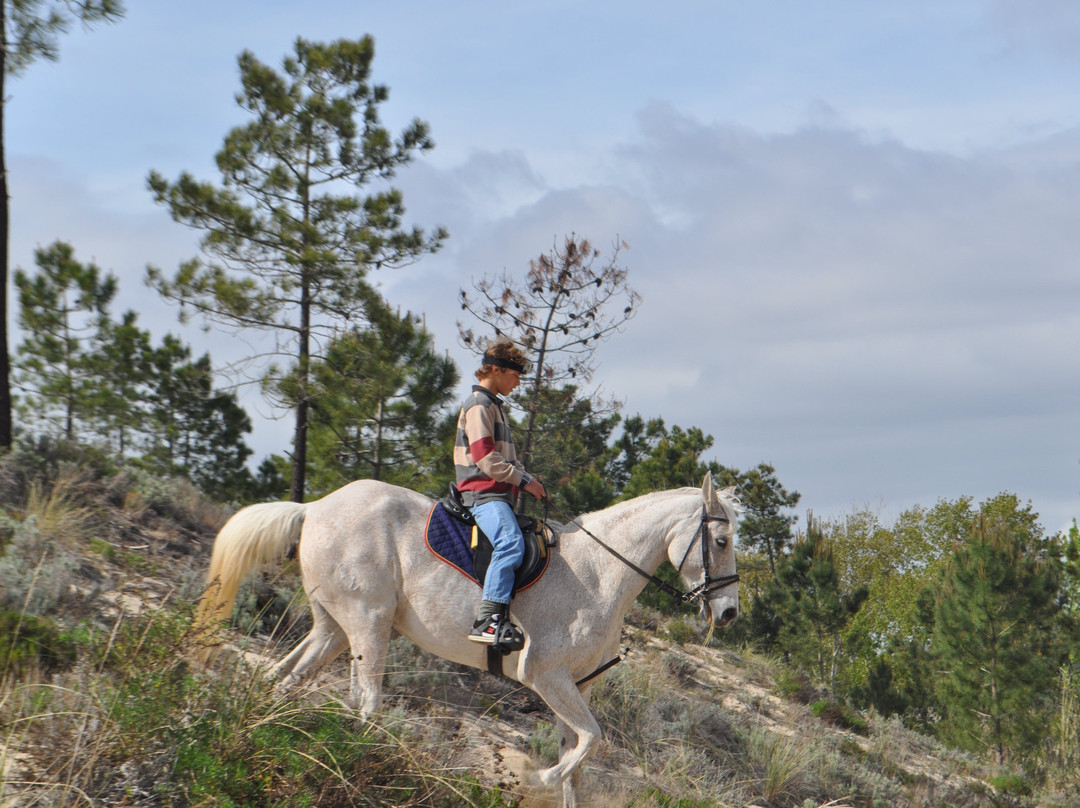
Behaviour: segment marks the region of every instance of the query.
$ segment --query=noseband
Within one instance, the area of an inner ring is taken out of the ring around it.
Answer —
[[[675,592],[683,602],[692,602],[707,597],[713,592],[738,582],[740,578],[739,573],[735,573],[714,578],[709,575],[710,537],[708,526],[710,522],[720,522],[728,524],[730,520],[725,515],[713,516],[708,514],[704,504],[698,529],[688,546],[677,569],[680,573],[695,542],[700,538],[703,573],[703,582],[688,592],[684,593]],[[726,547],[728,541],[725,537],[722,547]]]

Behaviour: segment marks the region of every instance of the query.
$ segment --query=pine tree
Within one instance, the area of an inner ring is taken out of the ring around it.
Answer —
[[[146,431],[148,446],[143,458],[150,467],[161,473],[185,475],[205,492],[221,500],[246,500],[255,495],[256,481],[245,465],[252,452],[243,439],[251,430],[251,421],[232,393],[216,391],[210,355],[205,354],[192,362],[190,348],[173,335],[166,335],[159,347],[153,349],[148,356]]]
[[[788,655],[814,674],[818,682],[831,691],[835,689],[839,665],[844,651],[843,634],[869,594],[865,586],[846,593],[842,589],[828,544],[818,525],[809,515],[807,534],[778,565],[776,583],[770,588],[768,597],[777,626],[778,643]]]
[[[533,365],[515,398],[524,408],[525,416],[519,454],[527,468],[532,468],[534,443],[544,440],[538,429],[542,407],[564,400],[562,396],[544,397],[545,391],[574,389],[574,394],[590,400],[592,412],[599,416],[620,409],[618,401],[602,401],[598,391],[584,388],[595,372],[594,355],[600,341],[609,338],[634,316],[641,297],[627,283],[628,271],[617,262],[624,243],[617,244],[607,259],[585,239],[570,235],[562,245],[532,261],[523,283],[504,273],[499,279],[486,277],[475,284],[476,298],[461,290],[461,307],[489,328],[492,336],[506,336],[529,351]],[[461,342],[482,354],[487,343],[483,336],[459,324]]]
[[[435,351],[433,339],[419,318],[409,313],[400,315],[378,300],[367,309],[370,327],[343,333],[329,345],[325,359],[313,366],[311,444],[319,459],[312,466],[312,491],[325,493],[357,478],[376,479],[434,492],[443,490],[450,477],[436,475],[438,467],[449,473],[453,431],[448,408],[455,398],[459,375],[452,359]]]
[[[286,385],[271,367],[264,389],[291,392],[286,405],[294,411],[291,499],[304,499],[311,392],[311,365],[319,345],[327,343],[340,328],[360,321],[373,292],[366,279],[367,270],[404,265],[440,247],[447,234],[440,227],[430,237],[418,228],[403,229],[404,206],[401,193],[391,187],[365,195],[358,192],[370,183],[388,181],[419,152],[434,148],[426,124],[416,119],[395,139],[379,121],[379,107],[390,95],[386,87],[368,83],[375,44],[371,37],[320,44],[298,39],[281,75],[246,52],[239,57],[242,89],[236,100],[254,120],[229,132],[216,158],[223,185],[199,182],[186,172],[173,184],[154,171],[148,181],[157,202],[167,206],[176,221],[205,232],[201,249],[211,262],[188,261],[170,281],[156,268],[149,268],[149,282],[164,296],[214,322],[273,334],[277,355],[289,356],[294,378]]]
[[[120,456],[134,455],[142,451],[147,418],[145,403],[151,351],[151,334],[139,326],[137,314],[127,310],[117,322],[107,316],[103,317],[99,328],[89,341],[89,365],[96,378],[95,390],[90,400],[88,419],[94,433]]]
[[[18,349],[16,381],[23,393],[23,414],[26,421],[71,440],[77,439],[77,426],[86,427],[100,401],[101,371],[96,360],[97,338],[108,321],[108,308],[117,291],[117,278],[91,263],[83,264],[76,260],[72,245],[57,242],[47,248],[35,250],[35,258],[38,270],[33,276],[17,268],[14,278],[20,305],[18,322],[26,337]]]
[[[609,444],[610,436],[621,419],[616,413],[594,412],[592,400],[579,394],[576,385],[565,385],[560,388],[547,389],[541,392],[535,423],[537,432],[545,438],[535,444],[530,471],[551,483],[547,490],[553,501],[562,511],[571,514],[580,514],[601,509],[613,503],[616,492],[607,475],[608,466],[616,452]]]
[[[632,451],[639,454],[643,447],[648,453],[638,459],[630,469],[629,479],[621,493],[623,498],[631,498],[645,493],[682,486],[699,485],[706,473],[714,467],[701,459],[701,455],[713,445],[714,439],[697,427],[684,428],[677,426],[667,428],[662,419],[653,419],[646,427],[644,444],[637,444]]]
[[[1022,507],[1013,495],[1004,494],[983,504],[967,541],[954,552],[935,591],[931,651],[941,676],[935,688],[946,716],[941,729],[948,739],[964,748],[992,750],[1000,763],[1013,754],[1021,756],[1034,750],[1047,733],[1049,705],[1063,649],[1054,647],[1055,624],[1061,605],[1058,561],[1050,554],[1030,506]]]
[[[776,476],[775,468],[767,463],[761,463],[756,467],[743,472],[732,468],[721,467],[717,476],[720,486],[736,486],[741,501],[746,511],[740,522],[739,535],[740,546],[746,551],[765,553],[771,576],[776,578],[778,562],[789,551],[793,538],[792,529],[797,519],[794,513],[786,512],[798,505],[801,495],[797,492],[788,492]]]

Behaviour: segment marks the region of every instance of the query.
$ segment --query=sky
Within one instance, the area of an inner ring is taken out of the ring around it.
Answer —
[[[444,249],[412,266],[373,275],[389,302],[423,315],[438,347],[458,359],[466,390],[475,359],[458,344],[459,291],[503,271],[523,278],[530,262],[573,232],[607,253],[625,240],[619,259],[643,300],[635,319],[597,350],[597,381],[632,414],[706,431],[715,441],[705,458],[743,469],[769,462],[784,486],[803,495],[797,512],[835,520],[867,507],[887,522],[906,509],[968,495],[978,502],[1007,491],[1030,503],[1049,532],[1065,528],[1080,511],[1080,4],[1066,0],[911,0],[901,3],[700,0],[490,3],[247,0],[129,3],[123,20],[62,36],[58,63],[39,62],[8,83],[5,122],[12,211],[11,264],[32,270],[34,249],[62,240],[121,279],[115,310],[135,309],[154,334],[175,333],[222,364],[254,351],[251,339],[179,324],[176,311],[143,284],[148,264],[169,272],[198,253],[199,234],[173,222],[145,187],[149,171],[218,181],[213,159],[228,131],[248,120],[235,103],[242,50],[277,68],[297,37],[323,42],[372,34],[377,45],[372,78],[391,89],[381,117],[394,132],[416,117],[428,122],[437,147],[397,175],[412,224],[451,232]],[[289,422],[248,390],[241,399],[253,417],[255,458],[289,451]]]

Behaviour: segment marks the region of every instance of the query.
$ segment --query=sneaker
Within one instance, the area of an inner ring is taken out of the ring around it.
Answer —
[[[501,650],[508,651],[522,650],[524,643],[524,635],[517,626],[505,619],[500,615],[493,615],[485,619],[474,622],[473,626],[468,636],[469,641],[491,645],[497,645]]]

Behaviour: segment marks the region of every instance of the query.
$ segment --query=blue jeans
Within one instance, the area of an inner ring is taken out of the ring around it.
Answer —
[[[509,604],[514,584],[516,570],[524,559],[524,539],[512,507],[504,501],[492,501],[471,507],[471,512],[478,526],[491,541],[493,550],[483,589],[483,599],[503,604]]]

